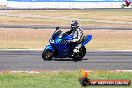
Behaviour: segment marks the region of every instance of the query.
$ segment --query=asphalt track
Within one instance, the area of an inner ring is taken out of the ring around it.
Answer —
[[[86,56],[84,57],[82,61],[75,62],[70,59],[71,58],[67,58],[59,59],[61,58],[54,59],[51,61],[44,61],[41,57],[41,55],[42,51],[38,50],[25,51],[27,50],[20,51],[22,50],[13,51],[1,50],[0,53],[0,71],[12,70],[15,71],[73,71],[78,70],[82,67],[83,67],[88,70],[132,70],[132,51],[91,51],[87,52]]]
[[[55,29],[56,27],[57,26],[43,25],[18,25],[4,24],[0,24],[0,28],[26,28],[39,29],[45,29],[43,30],[48,29]],[[132,30],[132,28],[128,27],[129,28],[114,27],[99,27],[93,26],[95,27],[91,26],[82,26],[84,27],[80,27],[83,28],[85,30]],[[60,26],[61,29],[70,29],[70,27],[68,26]]]

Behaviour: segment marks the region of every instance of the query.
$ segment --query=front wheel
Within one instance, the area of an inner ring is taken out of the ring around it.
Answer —
[[[123,4],[122,3],[121,8],[124,8],[126,6]]]
[[[52,59],[54,55],[54,51],[53,50],[45,49],[42,53],[42,58],[45,60],[52,60]]]

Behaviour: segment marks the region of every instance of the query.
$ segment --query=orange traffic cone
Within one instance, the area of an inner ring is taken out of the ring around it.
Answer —
[[[86,72],[85,73],[84,68],[81,69],[82,75],[82,77],[88,77],[88,72]]]

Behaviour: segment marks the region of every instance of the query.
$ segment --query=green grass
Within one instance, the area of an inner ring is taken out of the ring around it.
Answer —
[[[78,79],[81,75],[81,72],[50,72],[52,73],[47,72],[43,73],[45,72],[36,74],[24,73],[1,73],[0,76],[0,88],[82,88],[80,84],[79,83]],[[91,71],[89,74],[90,77],[88,78],[93,79],[128,79],[132,80],[132,73],[128,72],[121,72],[123,73],[116,72],[116,73],[108,71]],[[114,88],[111,86],[91,86],[87,88],[112,88],[110,87]],[[117,86],[116,88],[124,88],[124,86]],[[125,88],[131,88],[132,86],[125,86]],[[115,85],[114,87],[115,88]]]

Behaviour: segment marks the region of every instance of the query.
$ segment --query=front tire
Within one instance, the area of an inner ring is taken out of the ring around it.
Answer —
[[[45,60],[52,60],[52,59],[54,55],[54,51],[53,50],[45,49],[42,53],[42,58]]]
[[[123,4],[122,3],[121,8],[124,8],[126,6]]]

